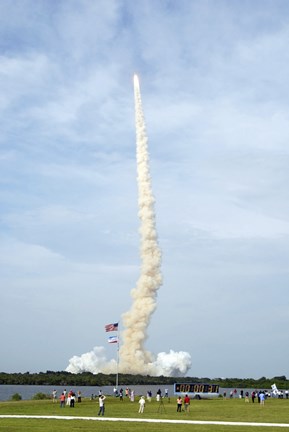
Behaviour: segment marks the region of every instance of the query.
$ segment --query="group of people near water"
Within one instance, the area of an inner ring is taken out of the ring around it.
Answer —
[[[241,399],[245,398],[245,402],[250,402],[250,400],[254,403],[256,399],[263,406],[266,399],[272,397],[277,397],[281,399],[285,398],[288,399],[289,397],[289,391],[285,389],[284,393],[282,389],[281,391],[278,390],[274,392],[274,390],[270,391],[266,390],[254,390],[251,392],[247,391],[246,390],[244,395],[244,390],[240,390],[239,396],[236,388],[235,390],[231,390],[229,394],[230,399],[235,398],[233,397],[238,397]],[[223,398],[225,399],[227,398],[227,394],[225,391],[223,394]]]
[[[65,388],[61,394],[59,398],[61,408],[64,408],[65,406],[69,406],[73,408],[76,400],[76,396],[75,392],[71,390],[68,393]],[[177,397],[177,412],[183,412],[181,411],[190,412],[190,397],[186,394],[184,397],[180,396]],[[91,400],[98,397],[98,401],[99,407],[98,416],[104,416],[105,410],[105,404],[106,396],[101,392],[103,391],[99,389],[98,396],[91,395]],[[134,391],[126,387],[125,391],[121,388],[119,392],[114,390],[114,395],[122,400],[123,400],[123,393],[131,402],[135,402],[135,395]],[[146,400],[144,396],[140,396],[139,401],[139,408],[138,412],[141,414],[144,412],[146,401],[151,402],[152,398],[152,392],[148,389],[146,396]],[[160,388],[156,393],[156,401],[161,402],[163,397],[167,398],[169,397],[167,388],[165,391],[164,396],[162,396],[162,392]],[[52,398],[53,402],[57,402],[57,390],[53,390],[52,394]],[[81,402],[81,393],[79,390],[77,393],[77,402]]]
[[[75,392],[71,390],[68,393],[65,388],[61,394],[59,398],[60,403],[60,407],[63,408],[66,406],[75,407],[76,396]],[[122,388],[118,391],[115,387],[114,390],[114,395],[122,400],[124,394],[131,402],[135,402],[135,394],[134,390],[127,387],[124,392]],[[105,410],[105,402],[106,396],[101,392],[103,391],[99,389],[98,396],[91,394],[91,400],[98,398],[98,402],[99,406],[98,416],[104,416]],[[139,401],[139,413],[143,413],[145,408],[146,400],[150,402],[151,402],[152,398],[152,393],[149,389],[147,392],[146,398],[144,396],[140,396]],[[166,388],[165,391],[164,396],[162,396],[162,392],[160,388],[156,393],[156,401],[160,401],[164,397],[168,398],[168,391]],[[52,393],[52,401],[57,403],[57,390],[54,389]],[[184,405],[186,411],[189,404],[189,399],[187,395],[184,399]],[[77,393],[77,402],[81,402],[81,398],[82,396],[80,390]],[[179,407],[180,401],[179,397],[177,402]]]
[[[247,390],[244,395],[243,391],[240,392],[240,398],[245,397],[245,402],[250,402],[250,400],[254,403],[256,398],[262,407],[264,404],[267,397],[271,396],[267,391],[256,391],[251,391],[251,395]],[[61,409],[66,406],[75,407],[76,395],[71,389],[67,394],[66,388],[64,389],[59,398]],[[177,404],[177,412],[190,412],[190,398],[187,394],[184,396],[179,395],[176,400]],[[125,392],[122,388],[118,391],[115,387],[114,392],[114,396],[119,397],[122,402],[124,394],[131,402],[135,402],[135,391],[126,387]],[[138,411],[140,414],[144,412],[146,401],[151,402],[152,398],[152,392],[148,390],[145,398],[142,394],[139,399],[139,409]],[[99,407],[98,416],[104,416],[105,410],[105,404],[106,396],[99,389],[98,400]],[[168,398],[168,392],[166,388],[165,393],[162,397],[162,391],[159,389],[156,393],[156,401],[162,403],[162,399],[164,397]],[[57,391],[53,389],[52,396],[53,403],[57,401]],[[81,398],[82,396],[80,390],[77,393],[77,403],[81,402]],[[237,392],[231,391],[230,394],[230,398],[234,397],[234,392],[237,397]],[[288,399],[289,390],[285,390],[285,397]],[[90,400],[94,400],[94,395],[92,395]],[[223,396],[226,400],[226,391]]]
[[[75,405],[76,396],[75,392],[71,390],[67,393],[66,389],[64,389],[61,394],[59,398],[60,403],[60,407],[64,409],[65,405],[69,406],[73,408]],[[52,401],[55,402],[57,401],[57,390],[54,389],[52,393]],[[78,403],[80,403],[82,398],[81,392],[79,390],[77,393],[77,399]]]

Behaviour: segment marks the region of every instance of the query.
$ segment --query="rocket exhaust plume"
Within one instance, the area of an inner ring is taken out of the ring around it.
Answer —
[[[169,353],[160,352],[156,357],[144,348],[144,343],[148,337],[147,330],[152,315],[156,308],[157,292],[162,283],[161,266],[161,253],[158,242],[155,220],[154,201],[151,185],[147,136],[142,106],[138,76],[134,74],[134,88],[136,135],[137,175],[141,246],[140,244],[141,267],[140,276],[135,287],[131,293],[133,300],[131,309],[122,316],[124,329],[121,335],[121,346],[119,354],[119,372],[123,373],[140,374],[156,376],[160,375],[169,376],[184,376],[191,367],[191,355],[186,352],[175,352],[171,349]],[[115,360],[106,361],[103,347],[94,347],[93,350],[80,356],[73,356],[70,360],[66,371],[73,373],[80,373],[86,371],[94,373],[115,373],[116,367]]]
[[[147,338],[147,329],[152,315],[156,308],[156,301],[157,291],[162,284],[161,265],[161,252],[159,248],[155,223],[154,202],[152,191],[149,164],[148,143],[143,112],[138,77],[134,74],[134,90],[136,134],[137,173],[138,191],[138,199],[140,226],[141,245],[140,249],[141,261],[141,271],[139,279],[136,286],[132,291],[133,303],[131,309],[122,316],[125,329],[122,334],[122,345],[120,351],[120,369],[129,373],[149,373],[149,363],[153,362],[152,355],[144,349],[144,343]]]

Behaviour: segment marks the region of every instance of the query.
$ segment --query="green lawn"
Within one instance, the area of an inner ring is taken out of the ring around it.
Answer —
[[[225,400],[221,399],[211,400],[192,400],[189,413],[176,413],[176,399],[171,397],[171,403],[165,398],[163,406],[154,400],[146,405],[144,414],[138,414],[138,397],[134,403],[126,399],[122,402],[117,398],[107,397],[105,418],[116,418],[173,419],[224,421],[270,423],[289,423],[289,400],[272,399],[266,400],[264,408],[258,404],[246,403],[241,399]],[[51,432],[56,430],[60,432],[77,431],[119,432],[123,431],[172,432],[178,428],[178,432],[196,431],[205,432],[222,431],[231,432],[260,431],[265,430],[269,432],[281,431],[280,427],[265,427],[209,425],[154,423],[139,423],[135,422],[109,421],[73,420],[0,418],[0,431],[10,432]],[[39,401],[23,401],[15,402],[9,401],[0,403],[0,415],[31,415],[87,417],[97,417],[98,407],[97,401],[92,401],[85,399],[80,403],[76,403],[74,408],[66,407],[61,409],[58,403],[53,403],[49,400]]]

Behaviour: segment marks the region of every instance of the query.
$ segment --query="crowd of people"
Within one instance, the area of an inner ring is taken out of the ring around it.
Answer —
[[[61,394],[59,398],[60,403],[60,407],[64,409],[65,405],[69,406],[73,408],[75,405],[76,396],[75,392],[71,390],[68,392],[64,389]],[[52,400],[53,402],[57,402],[57,390],[54,389],[52,393]],[[77,394],[77,399],[78,403],[80,403],[82,399],[82,396],[80,391],[78,391]]]
[[[258,391],[253,391],[249,394],[250,392],[241,390],[239,396],[237,393],[237,389],[230,391],[229,398],[239,397],[241,399],[245,398],[245,402],[250,402],[255,403],[255,399],[262,406],[264,405],[267,398],[273,396],[270,392],[264,390]],[[81,391],[77,391],[77,395],[71,389],[68,393],[64,388],[59,398],[61,408],[68,406],[72,408],[75,406],[75,400],[80,403],[82,399]],[[184,396],[179,395],[176,400],[176,408],[177,412],[184,412],[189,413],[191,400],[188,394]],[[135,400],[135,394],[134,390],[127,387],[126,390],[114,388],[114,396],[119,397],[120,401],[124,401],[124,396],[133,403]],[[106,397],[100,389],[97,395],[91,395],[91,400],[98,399],[98,403],[99,407],[98,416],[104,416],[105,412],[105,403]],[[153,396],[151,390],[147,390],[146,398],[142,395],[138,398],[139,408],[138,413],[140,414],[144,413],[146,402],[151,402]],[[163,396],[162,392],[159,388],[155,395],[156,401],[162,403],[164,398],[168,398],[169,402],[170,402],[169,394],[166,388]],[[287,400],[289,393],[287,389],[285,392],[279,392],[277,397],[285,397]],[[53,402],[57,402],[57,391],[53,389],[52,396]],[[224,400],[228,397],[225,391],[223,395]]]
[[[251,392],[248,391],[240,390],[239,396],[237,389],[231,390],[229,395],[230,399],[235,398],[233,397],[238,397],[242,400],[244,398],[247,403],[251,400],[254,404],[256,399],[263,406],[266,399],[272,397],[276,397],[280,399],[286,398],[287,400],[289,397],[289,391],[287,390],[283,391],[279,391],[277,388],[274,390],[272,389],[271,391],[265,390],[255,390]],[[227,395],[225,391],[223,394],[223,398],[226,399]]]
[[[52,401],[56,403],[59,399],[61,409],[67,406],[74,408],[76,399],[80,404],[82,396],[80,391],[77,392],[77,398],[74,391],[70,389],[69,393],[65,388],[61,393],[61,395],[57,398],[57,390],[54,389],[52,393]],[[135,394],[134,390],[127,387],[124,391],[122,387],[119,391],[115,386],[114,391],[114,396],[119,397],[120,401],[124,401],[124,394],[131,402],[135,402]],[[104,416],[105,410],[105,401],[106,397],[100,389],[97,395],[92,394],[90,399],[93,400],[98,399],[98,403],[99,407],[98,416]],[[151,402],[153,396],[151,390],[147,390],[146,399],[144,396],[140,396],[138,400],[139,404],[139,413],[143,413],[145,408],[146,401]],[[162,394],[161,388],[156,393],[156,401],[160,401],[164,397],[169,398],[168,389],[165,389],[164,396]]]

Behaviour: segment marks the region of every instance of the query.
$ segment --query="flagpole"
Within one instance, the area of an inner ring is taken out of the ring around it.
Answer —
[[[117,327],[117,363],[116,378],[116,389],[118,389],[118,377],[119,361],[119,335],[118,333],[119,331]]]
[[[106,325],[105,326],[105,331],[107,332],[116,331],[117,333],[117,335],[116,336],[112,336],[108,338],[108,342],[111,343],[117,343],[117,350],[116,369],[116,390],[118,387],[118,379],[119,361],[119,336],[118,323],[111,323]]]

